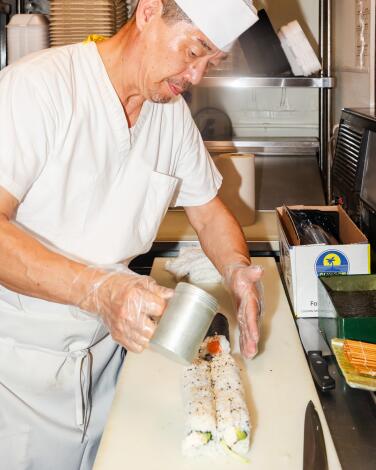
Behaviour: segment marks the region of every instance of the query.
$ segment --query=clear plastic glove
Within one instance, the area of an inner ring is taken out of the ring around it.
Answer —
[[[234,264],[226,267],[224,271],[224,281],[225,285],[233,295],[237,312],[237,316],[240,332],[240,346],[242,354],[245,358],[253,358],[257,353],[260,334],[260,328],[261,316],[263,312],[263,286],[261,280],[263,273],[262,267],[255,265]]]
[[[110,268],[89,267],[83,270],[73,282],[71,292],[71,303],[88,312],[98,314],[108,329],[113,339],[130,351],[141,352],[146,348],[157,326],[156,320],[163,314],[167,301],[173,294],[173,290],[160,286],[151,277],[138,275],[122,265],[116,265]]]

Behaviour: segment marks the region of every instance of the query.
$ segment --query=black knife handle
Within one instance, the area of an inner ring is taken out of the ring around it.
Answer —
[[[308,360],[311,371],[314,379],[319,388],[323,391],[327,391],[335,388],[335,383],[334,379],[330,376],[327,363],[323,356],[321,351],[308,351]]]

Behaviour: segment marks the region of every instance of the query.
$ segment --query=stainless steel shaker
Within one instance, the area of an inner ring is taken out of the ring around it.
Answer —
[[[217,311],[218,303],[216,299],[205,291],[188,283],[181,282],[177,284],[174,295],[170,300],[162,318],[150,343],[152,349],[174,360],[186,365],[191,363],[197,354],[200,346],[211,323]]]

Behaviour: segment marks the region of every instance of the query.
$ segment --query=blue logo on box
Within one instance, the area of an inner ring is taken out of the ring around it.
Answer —
[[[318,276],[322,275],[341,274],[347,274],[349,271],[349,262],[345,254],[337,250],[330,250],[322,253],[316,260],[315,269]]]

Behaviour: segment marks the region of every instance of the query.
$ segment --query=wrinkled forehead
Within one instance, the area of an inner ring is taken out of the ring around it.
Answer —
[[[219,49],[196,25],[192,23],[185,23],[184,26],[180,24],[179,28],[180,30],[184,29],[186,36],[189,41],[191,45],[199,46],[207,55],[214,56],[223,57],[227,56],[227,53]]]

